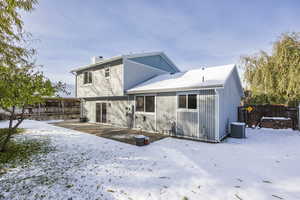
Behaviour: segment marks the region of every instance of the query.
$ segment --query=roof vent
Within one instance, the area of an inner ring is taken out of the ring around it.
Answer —
[[[204,73],[202,77],[202,82],[205,82]],[[205,67],[202,67],[203,72],[205,69]]]
[[[91,59],[92,64],[95,64],[103,60],[103,56],[93,56]]]

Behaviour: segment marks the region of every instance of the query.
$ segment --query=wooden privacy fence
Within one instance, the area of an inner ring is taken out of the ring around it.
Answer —
[[[80,115],[80,100],[76,98],[45,98],[45,100],[43,103],[34,105],[27,106],[24,114],[26,119],[42,120],[63,119],[79,119]],[[0,119],[8,119],[8,117],[7,113],[3,112],[1,113],[0,114]],[[17,113],[20,113],[20,110],[17,110]]]
[[[280,105],[245,105],[247,106],[242,106],[238,107],[238,121],[240,122],[244,122],[249,126],[257,126],[260,122],[263,116],[264,117],[281,117],[290,118],[292,121],[292,128],[294,129],[298,129],[299,127],[299,108],[297,107],[291,107]]]

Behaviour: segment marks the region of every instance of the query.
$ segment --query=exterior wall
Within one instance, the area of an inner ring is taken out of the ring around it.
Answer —
[[[120,96],[124,95],[123,80],[123,65],[121,61],[119,60],[120,61],[116,61],[98,66],[89,70],[82,71],[77,73],[76,80],[76,85],[77,97],[80,98],[89,97],[112,96]],[[92,71],[92,83],[88,84],[84,84],[84,72],[86,71]],[[108,78],[105,77],[105,69],[108,65],[110,69],[110,77]]]
[[[199,105],[199,138],[201,138],[205,140],[214,140],[216,139],[215,135],[216,131],[215,130],[217,123],[216,119],[216,115],[217,113],[215,112],[216,108],[215,103],[216,98],[215,91],[213,90],[202,90],[204,91],[200,91],[198,99]]]
[[[174,92],[172,93],[163,93],[157,94],[156,101],[156,119],[157,131],[163,133],[168,134],[171,132],[172,126],[172,122],[176,122],[176,107],[177,109],[176,93]]]
[[[201,91],[197,91],[181,92],[179,93],[193,94],[197,93],[197,109],[191,111],[182,109],[177,109],[177,92],[162,93],[156,94],[155,100],[156,104],[155,113],[145,113],[135,112],[135,128],[141,128],[142,130],[149,131],[158,132],[166,134],[171,134],[180,137],[184,137],[210,141],[215,141],[216,116],[216,111],[215,102],[216,96],[214,90],[205,90]],[[174,121],[176,126],[176,133],[172,132],[172,128]]]
[[[157,69],[153,68],[153,67],[138,63],[131,61],[127,59],[124,59],[124,90],[127,90],[149,79],[154,77],[154,76],[167,73],[167,72]]]
[[[215,104],[216,96],[214,90],[199,90],[201,91],[187,92],[187,94],[191,93],[193,94],[197,93],[197,109],[192,111],[184,110],[182,112],[179,108],[177,111],[177,136],[192,138],[207,141],[215,141],[216,139],[215,135],[216,131],[215,130],[217,121],[216,120],[216,111]]]
[[[134,102],[127,98],[128,99],[118,100],[112,100],[108,102],[110,102],[110,106],[108,106],[108,115],[109,123],[114,126],[118,126],[132,128],[133,126],[133,112],[132,114],[133,109],[132,107],[133,103]]]
[[[167,72],[174,73],[179,71],[173,67],[171,63],[170,65],[161,55],[151,55],[149,56],[145,56],[139,57],[129,58],[129,60],[133,60],[133,61],[147,65],[160,69],[164,71],[169,71]]]
[[[135,115],[135,124],[134,128],[139,129],[141,129],[145,131],[155,132],[156,131],[155,118],[155,113],[142,113],[136,112]]]
[[[230,123],[233,122],[237,121],[237,110],[241,100],[241,95],[239,90],[237,80],[238,82],[238,76],[237,72],[233,72],[232,74],[226,82],[224,86],[224,89],[220,89],[217,91],[219,95],[219,138],[221,139],[228,135],[230,132]]]
[[[113,99],[111,98],[100,100],[85,101],[83,104],[83,111],[84,115],[88,118],[89,122],[95,123],[96,121],[96,103],[107,103],[107,124],[109,124],[115,126],[132,128],[133,126],[133,120],[132,107],[133,103],[132,99],[129,98],[131,97],[124,97],[120,98],[115,98]]]

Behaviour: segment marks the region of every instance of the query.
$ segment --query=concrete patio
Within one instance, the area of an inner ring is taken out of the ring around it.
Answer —
[[[78,120],[68,120],[66,121],[57,122],[49,123],[57,126],[62,127],[87,133],[110,139],[116,140],[122,142],[135,145],[135,141],[134,136],[138,135],[142,135],[147,136],[150,138],[150,143],[167,137],[169,136],[157,133],[151,133],[143,131],[115,127],[108,125],[84,122],[86,123],[79,122]]]

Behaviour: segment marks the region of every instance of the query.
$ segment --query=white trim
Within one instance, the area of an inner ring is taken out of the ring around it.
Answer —
[[[178,114],[177,113],[178,105],[177,107],[178,103],[178,98],[177,94],[173,97],[175,97],[175,104],[176,102],[175,108],[176,106],[175,115],[176,115],[175,118],[176,116],[175,121],[176,119],[175,124],[176,122],[175,127],[175,133],[171,134],[174,135],[174,134],[177,135],[178,120],[178,115],[177,117]]]
[[[135,110],[135,112],[138,114],[151,115],[155,115],[156,113],[156,94],[143,94],[145,95],[140,94],[139,95],[135,95],[135,100],[134,105],[136,105],[136,97],[141,96],[143,96],[144,98],[144,111],[136,111],[136,107]],[[155,103],[154,108],[154,112],[146,112],[146,99],[145,97],[147,96],[154,96],[154,105]]]
[[[105,125],[112,125],[111,121],[109,122],[110,119],[109,114],[108,107],[109,109],[109,103],[112,103],[108,100],[102,100],[98,101],[95,101],[94,104],[95,111],[94,115],[94,119],[95,123]],[[106,123],[101,122],[97,122],[96,119],[97,119],[96,116],[97,112],[96,114],[96,104],[99,103],[100,103],[100,121],[102,121],[102,103],[105,103],[106,105]]]
[[[175,136],[178,137],[182,137],[191,138],[195,139],[195,138],[199,140],[198,135],[199,137],[200,132],[199,131],[199,117],[200,113],[199,111],[200,107],[199,100],[199,95],[200,95],[199,91],[189,92],[185,91],[183,92],[177,92],[175,96],[176,100],[176,131]],[[177,116],[179,112],[184,112],[197,113],[197,124],[196,126],[198,127],[196,133],[192,133],[194,134],[192,135],[197,134],[197,138],[183,135],[185,136],[178,136],[177,133],[178,127],[177,129],[178,122],[178,118]],[[195,94],[196,96],[196,109],[188,109],[188,95],[190,94]],[[186,95],[186,104],[187,108],[180,108],[178,107],[178,103],[179,95]]]
[[[169,62],[167,63],[171,65],[173,69],[176,69],[174,70],[180,72],[180,70],[173,62],[164,52],[161,52],[161,56],[167,61],[165,62]]]
[[[131,62],[135,64],[138,64],[144,67],[153,69],[159,71],[159,72],[170,73],[169,71],[162,70],[158,68],[148,65],[138,62],[128,59],[125,61],[130,62]]]
[[[176,104],[176,108],[178,112],[198,112],[199,106],[198,97],[199,99],[198,95],[199,97],[199,92],[197,91],[191,92],[186,91],[182,92],[177,92],[176,95],[177,100]],[[188,95],[189,95],[192,94],[196,95],[196,108],[194,109],[188,108]],[[179,95],[185,95],[186,97],[186,108],[179,108],[178,101]]]
[[[191,91],[208,90],[220,89],[224,88],[223,84],[221,85],[217,85],[214,87],[199,87],[199,86],[191,88],[192,87],[184,88],[168,88],[164,89],[148,90],[136,90],[130,89],[126,91],[126,94],[138,94],[155,93],[170,92],[174,92]]]
[[[77,67],[74,69],[70,71],[72,72],[76,72],[81,71],[88,70],[99,65],[100,65],[110,62],[118,60],[123,58],[123,56],[117,56],[109,58],[108,58],[94,64],[85,65],[85,66]]]
[[[136,104],[135,106],[136,102],[135,104],[136,100],[136,96],[134,96],[134,103],[133,101],[134,107],[134,114],[133,118],[134,116],[134,121],[133,128],[137,127],[136,126]]]
[[[134,128],[132,129],[136,129],[144,131],[153,132],[157,132],[157,111],[157,94],[147,94],[141,95],[141,94],[139,95],[134,95],[134,111],[135,109],[134,116]],[[144,97],[144,111],[146,108],[146,96],[154,96],[154,112],[148,112],[136,111],[136,97],[137,97],[140,96]],[[154,121],[155,131],[148,130],[146,129],[142,129],[145,127],[141,126],[144,124],[140,124],[138,128],[136,122],[136,121],[136,115],[149,116],[154,116]]]
[[[218,90],[215,90],[215,139],[216,141],[220,141],[220,137],[219,122],[220,124],[219,119],[220,115],[219,106],[219,94]]]
[[[155,131],[157,131],[157,93],[155,96],[155,109],[154,107],[155,111]]]

